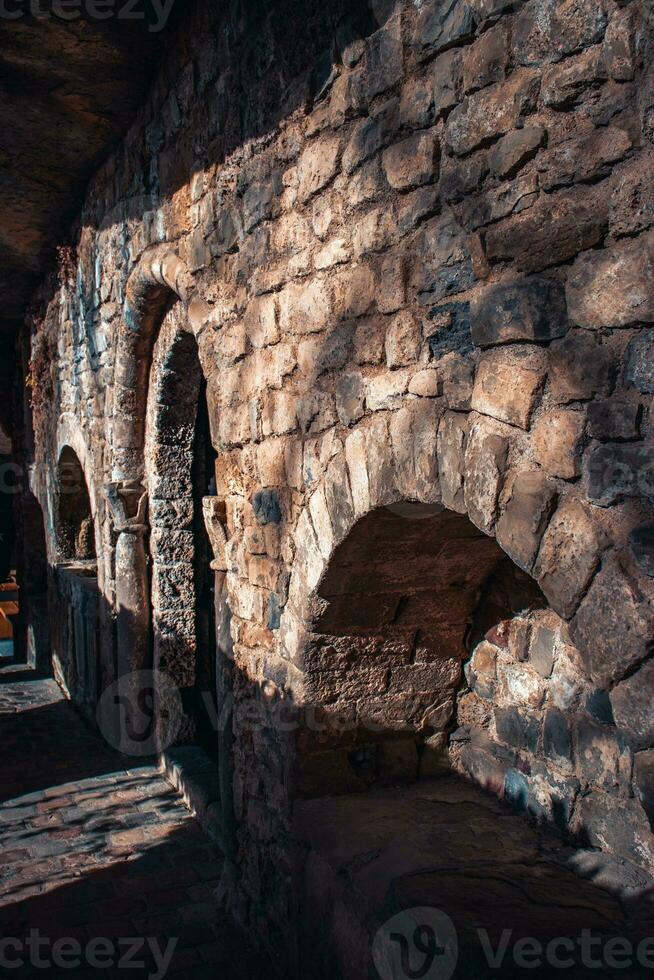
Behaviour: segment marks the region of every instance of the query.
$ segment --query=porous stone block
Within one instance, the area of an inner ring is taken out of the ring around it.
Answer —
[[[556,492],[553,484],[541,470],[518,472],[514,477],[509,496],[502,514],[497,523],[496,535],[498,542],[518,566],[529,572],[533,566],[544,531],[554,506]]]
[[[564,498],[553,516],[543,537],[534,573],[541,589],[556,612],[567,618],[573,615],[598,565],[601,552],[600,537],[588,510],[581,502],[571,498]]]
[[[494,83],[502,81],[505,77],[509,56],[506,29],[503,24],[499,24],[485,32],[473,45],[468,48],[464,55],[463,70],[464,90],[467,94]]]
[[[570,768],[572,758],[572,744],[568,716],[557,708],[551,708],[546,712],[543,724],[543,750],[546,757],[556,764],[563,768]]]
[[[606,395],[610,391],[612,368],[612,357],[609,349],[601,343],[600,339],[587,333],[575,331],[569,334],[561,341],[552,345],[548,351],[549,371],[549,392],[553,400],[559,404],[566,404],[572,401],[589,400],[595,395]]]
[[[624,163],[614,171],[610,207],[610,229],[613,236],[617,238],[642,232],[654,224],[654,150],[649,150]]]
[[[636,795],[642,806],[648,818],[651,828],[654,828],[654,749],[636,753],[634,760],[634,784]]]
[[[337,172],[340,158],[341,144],[340,137],[321,138],[313,142],[303,151],[298,164],[298,199],[303,204],[331,181]]]
[[[534,276],[527,279],[491,285],[472,299],[470,310],[472,339],[477,346],[484,347],[515,341],[548,341],[566,334],[568,324],[564,287],[557,281]]]
[[[511,176],[524,166],[524,164],[534,156],[543,143],[545,136],[545,130],[539,126],[526,126],[508,133],[500,139],[490,152],[488,162],[491,173],[499,177],[504,178]]]
[[[449,48],[456,46],[473,37],[477,22],[473,5],[465,0],[462,2],[426,5],[417,21],[415,40],[416,46],[424,58]]]
[[[494,715],[495,729],[499,740],[514,748],[536,753],[540,732],[540,720],[531,713],[513,706],[495,708]]]
[[[478,416],[472,418],[466,447],[464,473],[464,498],[466,510],[471,521],[478,527],[487,533],[491,532],[494,526],[497,513],[497,502],[504,478],[509,442],[505,433],[490,420]]]
[[[417,362],[420,353],[422,342],[422,333],[421,326],[415,314],[408,310],[397,314],[391,322],[387,330],[385,346],[386,354],[386,361],[389,368],[401,367]]]
[[[616,395],[609,399],[590,403],[588,407],[588,431],[590,436],[602,440],[627,440],[636,439],[639,433],[642,404],[638,398],[625,395]]]
[[[565,56],[601,41],[607,26],[607,17],[604,4],[591,0],[531,0],[520,11],[515,22],[513,36],[513,50],[518,63],[530,65],[540,65],[561,60]]]
[[[571,637],[579,651],[584,667],[598,687],[607,688],[616,683],[647,657],[651,650],[654,639],[654,609],[651,599],[644,593],[635,580],[627,575],[616,559],[607,559],[595,577],[571,625]]]
[[[535,348],[517,347],[503,348],[486,353],[478,365],[471,404],[474,410],[524,429],[528,428],[535,402],[546,376],[546,363],[543,354]]]
[[[608,175],[613,164],[623,158],[632,146],[631,138],[625,130],[615,126],[608,126],[594,131],[579,138],[567,141],[541,154],[537,162],[540,186],[549,191],[575,183],[598,179]]]
[[[514,260],[519,268],[527,272],[536,272],[572,259],[581,251],[597,245],[603,237],[608,224],[608,201],[606,195],[583,188],[575,188],[540,198],[534,205],[525,211],[490,228],[486,236],[486,254],[489,261]]]
[[[433,70],[433,90],[434,108],[437,116],[443,115],[454,107],[459,101],[459,97],[462,81],[462,64],[460,51],[453,49],[443,53],[434,61]]]
[[[304,282],[287,286],[280,295],[280,326],[285,337],[292,333],[305,334],[321,331],[328,325],[331,313],[331,300],[329,287],[325,281],[315,279],[308,282]]]
[[[544,71],[541,92],[541,96],[545,105],[561,109],[571,109],[591,85],[606,78],[607,74],[600,47],[593,47]]]
[[[631,676],[617,685],[610,694],[611,704],[616,725],[625,735],[635,750],[649,748],[654,744],[654,699],[652,695],[654,690],[654,661],[650,660]]]
[[[585,426],[585,417],[583,413],[564,409],[554,409],[542,414],[535,423],[531,433],[534,456],[538,463],[552,476],[570,480],[579,476],[581,469],[581,450]]]
[[[433,131],[413,135],[402,141],[391,146],[383,152],[382,161],[387,180],[392,188],[403,191],[409,190],[432,181],[438,177],[439,143]]]
[[[464,498],[465,448],[469,423],[467,415],[454,412],[446,412],[442,418],[437,437],[437,453],[441,492],[444,506],[458,513],[465,513],[466,509]]]
[[[654,330],[648,330],[634,337],[628,345],[625,357],[624,378],[626,383],[644,394],[654,394]]]
[[[636,323],[654,319],[654,292],[651,285],[654,272],[654,237],[650,235],[635,240],[622,243],[608,249],[592,251],[580,256],[574,264],[569,276],[566,288],[569,314],[571,321],[587,329],[599,329],[609,327],[624,327]]]
[[[629,538],[629,545],[630,551],[636,563],[642,572],[651,578],[654,577],[654,524],[642,524],[630,531]]]
[[[539,82],[535,73],[528,71],[518,71],[507,80],[496,84],[475,93],[468,98],[451,113],[447,123],[446,136],[448,144],[456,155],[463,155],[469,153],[491,139],[499,137],[516,127],[517,122],[534,108],[538,94]]]
[[[654,842],[648,821],[642,808],[637,800],[620,800],[618,806],[612,795],[597,790],[584,797],[581,801],[577,825],[577,829],[584,832],[592,846],[608,851],[637,864],[650,868],[654,860]]]
[[[585,476],[589,500],[600,506],[607,507],[619,500],[630,497],[645,497],[654,500],[654,449],[648,445],[613,443],[599,446],[592,451],[585,464]]]

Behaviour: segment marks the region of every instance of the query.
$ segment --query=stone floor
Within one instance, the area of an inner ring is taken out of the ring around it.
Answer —
[[[630,980],[654,976],[654,938],[643,948],[646,959],[638,963],[637,945],[654,935],[654,891],[652,879],[637,867],[590,849],[575,849],[513,812],[501,802],[452,776],[362,795],[311,800],[295,806],[295,833],[306,845],[304,896],[300,904],[303,920],[303,962],[306,977],[327,978],[400,980],[411,975],[433,980],[504,980],[515,977],[554,978],[626,977]],[[420,928],[434,928],[444,957],[423,973],[427,955],[420,952]],[[386,966],[372,965],[370,950],[384,932]],[[543,955],[533,953],[530,966],[523,965],[521,939],[541,944]],[[499,950],[506,938],[506,951],[497,966],[489,966],[484,949]],[[635,955],[614,953],[620,942],[631,942]],[[457,954],[448,962],[449,937],[457,935]],[[565,940],[547,955],[548,943]],[[452,923],[444,925],[439,913],[444,912]],[[403,941],[408,959],[400,963]],[[583,950],[584,931],[592,942]]]
[[[0,672],[0,938],[0,975],[21,977],[44,976],[162,976],[156,956],[165,958],[171,939],[176,941],[166,976],[220,980],[254,980],[268,972],[252,953],[247,939],[216,906],[213,897],[221,869],[221,858],[156,766],[119,756],[87,728],[53,682],[6,669]],[[82,951],[79,968],[70,968],[77,950],[53,945],[61,939],[75,940]],[[33,952],[38,938],[48,940],[36,952],[48,966],[37,966]],[[30,950],[24,943],[31,930],[38,930]],[[8,966],[19,957],[26,964],[19,970]],[[17,939],[21,946],[6,945],[6,939]],[[136,961],[143,961],[143,968],[131,968]]]

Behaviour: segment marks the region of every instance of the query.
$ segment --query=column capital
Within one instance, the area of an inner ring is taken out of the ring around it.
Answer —
[[[148,529],[146,518],[148,499],[147,491],[140,483],[132,481],[124,481],[106,484],[104,490],[115,533],[121,533],[144,534]]]

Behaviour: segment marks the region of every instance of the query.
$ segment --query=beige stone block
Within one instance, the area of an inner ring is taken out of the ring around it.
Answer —
[[[303,203],[328,184],[335,175],[338,169],[341,145],[339,137],[335,136],[314,141],[302,152],[298,167],[298,199]]]
[[[331,299],[329,285],[322,280],[314,279],[291,284],[284,289],[280,295],[280,325],[285,337],[292,333],[303,334],[318,332],[324,329],[329,324],[331,316]]]
[[[536,399],[546,377],[545,355],[538,349],[516,346],[510,349],[506,348],[491,351],[483,356],[478,366],[471,404],[472,409],[527,430]]]
[[[532,427],[532,445],[535,458],[550,475],[570,480],[580,475],[581,469],[581,451],[585,426],[585,413],[558,409],[543,414]]]
[[[368,380],[366,401],[368,408],[372,411],[399,407],[403,396],[408,388],[410,373],[406,368],[395,371],[389,371]]]
[[[275,343],[279,340],[279,331],[277,323],[276,303],[274,295],[267,295],[255,298],[250,304],[244,318],[245,327],[249,341],[254,348],[262,348]]]
[[[416,362],[420,355],[422,340],[422,332],[419,320],[412,311],[406,310],[396,315],[391,321],[387,329],[385,346],[386,354],[386,361],[389,368],[402,367]]]

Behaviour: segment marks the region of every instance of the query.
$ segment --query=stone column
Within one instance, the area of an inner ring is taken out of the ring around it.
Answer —
[[[217,497],[204,497],[203,502],[203,513],[207,532],[214,556],[211,565],[215,578],[215,594],[217,678],[217,713],[219,724],[218,738],[219,750],[219,779],[222,816],[222,842],[226,859],[222,882],[223,887],[230,891],[233,883],[227,884],[233,877],[234,871],[233,863],[236,849],[236,831],[233,802],[233,678],[234,664],[231,631],[231,615],[229,607],[226,581],[227,563],[225,550],[227,542],[223,502]]]
[[[106,486],[106,495],[116,537],[115,556],[115,589],[117,636],[117,676],[149,667],[151,646],[150,631],[151,618],[149,589],[148,558],[145,547],[147,494],[143,487],[136,483],[114,484]]]

